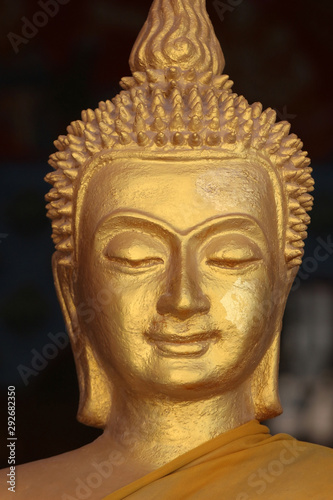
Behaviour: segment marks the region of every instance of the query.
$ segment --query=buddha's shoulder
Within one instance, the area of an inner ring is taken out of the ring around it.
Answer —
[[[43,494],[48,496],[44,498],[53,498],[51,494],[52,484],[56,485],[60,478],[64,480],[67,474],[68,468],[72,468],[75,464],[78,458],[78,450],[59,455],[16,466],[11,469],[7,468],[0,471],[0,482],[3,489],[3,484],[8,484],[5,492],[1,491],[1,499],[6,500],[13,497],[12,494],[14,490],[16,500],[27,500],[41,498]],[[53,494],[57,490],[53,486]],[[12,478],[12,483],[7,481]]]
[[[272,455],[281,464],[280,468],[283,472],[284,480],[287,480],[288,474],[293,483],[297,478],[299,486],[301,480],[305,490],[308,483],[316,487],[320,490],[321,486],[329,484],[333,492],[333,449],[323,446],[298,440],[288,435],[283,434],[274,436],[276,449]],[[272,469],[278,468],[274,462]]]
[[[15,467],[14,477],[15,487],[14,486],[16,500],[37,500],[41,499],[56,500],[69,500],[76,499],[78,491],[90,498],[101,498],[96,490],[104,490],[104,486],[110,486],[114,477],[113,470],[125,461],[121,452],[114,449],[102,454],[97,443],[93,442],[78,449],[59,455],[21,465]],[[8,489],[11,485],[7,482],[10,469],[0,470],[1,500],[12,499],[13,490]]]
[[[285,434],[279,434],[272,437],[272,440],[281,451],[289,452],[290,457],[295,459],[294,462],[302,462],[310,460],[316,460],[319,465],[322,461],[329,462],[333,461],[333,449],[328,447],[303,441],[296,439],[289,435]]]

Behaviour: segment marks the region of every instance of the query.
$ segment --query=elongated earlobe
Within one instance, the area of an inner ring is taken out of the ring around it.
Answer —
[[[282,321],[288,296],[295,277],[298,271],[298,267],[289,268],[285,263],[285,274],[282,276],[278,294],[276,298],[278,309],[278,315],[275,324],[275,332],[270,346],[252,375],[251,386],[252,399],[256,418],[260,421],[280,415],[283,411],[279,396],[278,380],[279,370],[280,348],[280,339],[282,327]]]
[[[254,405],[256,419],[260,421],[280,415],[283,411],[280,401],[278,390],[279,351],[280,349],[280,324],[279,328],[275,334],[273,341],[260,363],[253,374],[251,384],[252,397]]]
[[[86,341],[84,353],[84,366],[82,370],[83,379],[80,384],[80,400],[77,418],[81,423],[94,427],[105,428],[111,405],[111,390],[110,383],[107,379],[104,371],[98,363],[91,347]]]
[[[57,251],[53,256],[52,262],[53,274],[58,298],[62,311],[70,339],[77,372],[79,386],[80,396],[79,406],[77,416],[78,420],[82,423],[90,426],[104,428],[106,423],[107,417],[110,411],[111,399],[111,387],[103,370],[98,362],[85,333],[80,331],[76,308],[74,303],[73,280],[72,278],[73,272],[72,268],[60,264]]]

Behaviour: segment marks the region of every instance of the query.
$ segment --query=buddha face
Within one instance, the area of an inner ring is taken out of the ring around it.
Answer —
[[[264,168],[244,160],[155,161],[120,159],[94,173],[83,202],[78,253],[78,273],[74,288],[74,299],[77,307],[106,291],[108,300],[98,304],[94,320],[89,322],[79,315],[81,334],[87,337],[99,362],[115,387],[144,394],[167,395],[179,398],[199,398],[231,390],[251,376],[270,344],[278,316],[278,305],[269,299],[281,285],[285,270],[284,260],[277,233],[277,214],[271,182]]]

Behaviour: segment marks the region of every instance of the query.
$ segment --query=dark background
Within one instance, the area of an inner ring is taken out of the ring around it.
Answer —
[[[65,330],[53,287],[50,262],[53,249],[50,237],[50,224],[45,215],[43,196],[49,188],[42,180],[50,168],[47,164],[48,155],[55,150],[52,143],[71,121],[79,118],[82,109],[95,108],[100,100],[111,98],[119,91],[118,81],[129,74],[128,59],[131,48],[148,12],[151,0],[70,0],[59,9],[26,43],[18,43],[15,51],[7,34],[22,35],[23,17],[43,24],[43,18],[34,16],[42,7],[34,0],[2,0],[0,10],[1,33],[0,38],[0,157],[1,176],[0,189],[0,273],[1,279],[0,302],[0,350],[1,432],[0,466],[6,467],[6,387],[16,385],[17,429],[17,463],[40,459],[76,448],[94,439],[100,432],[75,422],[78,394],[74,364],[70,348],[55,347],[49,337]],[[325,260],[317,261],[314,256],[319,243],[332,237],[333,218],[332,69],[332,40],[333,2],[329,0],[228,0],[215,2],[207,0],[207,8],[226,57],[226,72],[235,82],[234,90],[252,102],[258,100],[278,111],[278,116],[291,122],[293,131],[301,137],[310,154],[316,182],[315,202],[305,256],[308,260],[290,295],[282,339],[281,390],[285,414],[269,424],[273,432],[286,431],[302,439],[333,446],[333,248]],[[35,374],[22,375],[22,366],[29,370],[35,353],[41,354],[47,344],[53,344],[44,368]]]

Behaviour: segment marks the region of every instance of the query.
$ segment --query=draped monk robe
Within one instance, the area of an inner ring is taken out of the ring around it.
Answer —
[[[333,449],[298,441],[287,434],[270,435],[268,428],[254,420],[221,435],[180,456],[169,463],[126,486],[106,496],[103,500],[118,500],[122,499],[135,500],[260,500],[333,500]]]

